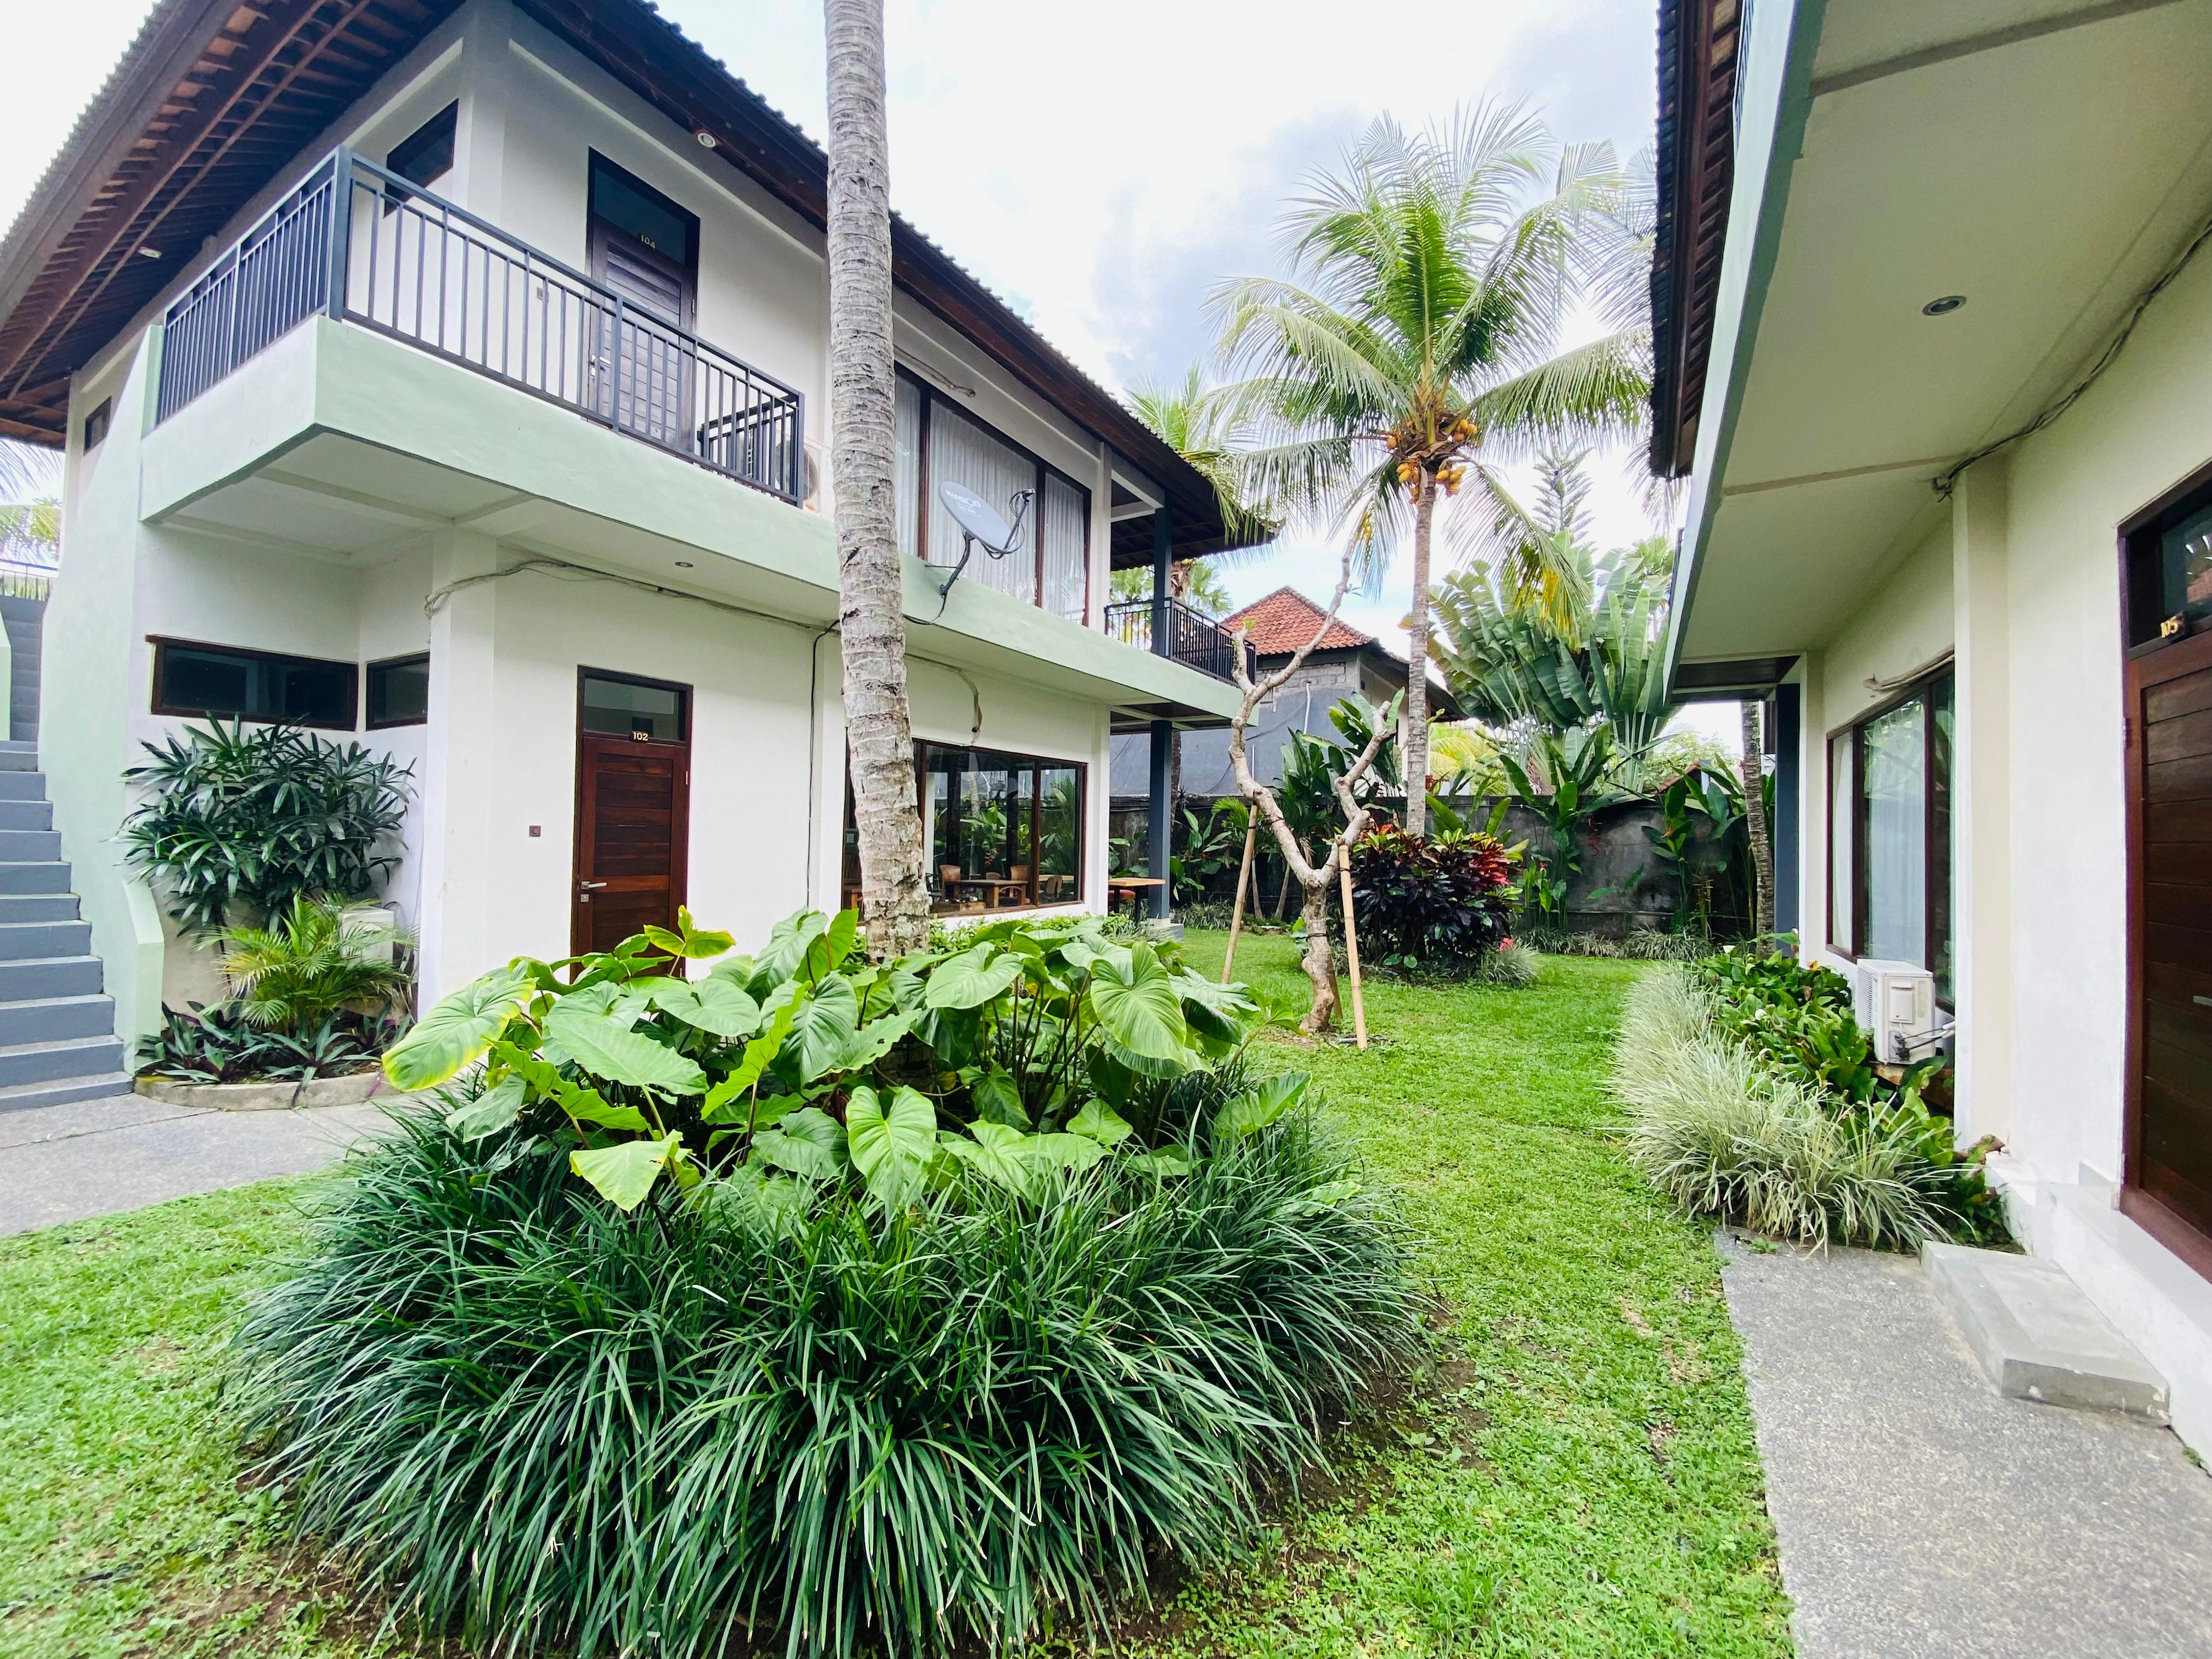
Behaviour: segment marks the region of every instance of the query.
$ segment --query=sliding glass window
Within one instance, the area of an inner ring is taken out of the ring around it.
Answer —
[[[1952,677],[1948,670],[1911,686],[1899,698],[1831,738],[1830,916],[1832,944],[1855,957],[1917,962],[1934,975],[1937,999],[1948,1006],[1953,1000],[1951,902],[1951,775],[1954,724]]]
[[[943,915],[1075,902],[1081,900],[1085,769],[1079,764],[924,742],[917,745],[921,813],[929,854],[933,909]]]
[[[895,471],[896,531],[901,550],[948,569],[959,563],[963,534],[939,498],[939,487],[948,481],[967,486],[1013,521],[1017,491],[1034,492],[1027,511],[1021,515],[1014,550],[1002,559],[975,550],[963,577],[1080,623],[1085,618],[1088,601],[1090,492],[975,419],[942,395],[902,371],[897,380]]]

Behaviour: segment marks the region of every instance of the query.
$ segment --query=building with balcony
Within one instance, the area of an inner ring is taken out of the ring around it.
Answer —
[[[802,904],[836,908],[851,891],[830,467],[823,154],[641,0],[166,1],[77,126],[0,251],[0,434],[66,447],[63,565],[47,613],[38,758],[64,877],[72,879],[121,1039],[150,1030],[164,1002],[207,995],[210,967],[115,860],[139,745],[206,715],[297,722],[408,762],[416,797],[390,901],[420,934],[422,994],[435,997],[502,959],[604,945],[682,904],[745,938]],[[946,908],[1103,905],[1110,738],[1220,725],[1237,705],[1215,643],[1108,617],[1108,572],[1219,550],[1224,530],[1206,482],[944,252],[902,221],[894,224],[899,504],[917,764],[939,900]],[[1009,507],[1014,544],[969,558],[939,490],[954,481]]]

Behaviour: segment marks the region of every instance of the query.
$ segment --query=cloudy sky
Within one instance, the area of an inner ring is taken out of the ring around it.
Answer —
[[[1395,33],[1381,19],[1313,0],[1125,0],[1112,8],[1026,0],[888,0],[893,202],[1090,373],[1115,389],[1175,380],[1206,349],[1206,295],[1221,280],[1280,268],[1273,226],[1281,206],[1383,112],[1419,127],[1485,98],[1517,99],[1540,110],[1564,138],[1611,140],[1625,156],[1649,144],[1653,124],[1655,8],[1651,0],[1464,0],[1426,29]],[[0,152],[0,219],[11,219],[79,110],[97,88],[149,9],[148,0],[72,0],[68,7],[17,8],[0,29],[11,65],[9,102],[18,139]],[[823,18],[814,0],[660,0],[661,9],[811,134],[824,131]],[[1329,548],[1306,541],[1225,575],[1240,601],[1287,580],[1325,597],[1336,565]],[[1598,482],[1595,530],[1602,545],[1647,534],[1643,512],[1619,467],[1606,465]],[[1402,570],[1347,611],[1361,627],[1391,635],[1406,603]]]

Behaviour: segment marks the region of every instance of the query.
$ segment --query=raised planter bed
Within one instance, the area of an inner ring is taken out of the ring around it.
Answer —
[[[141,1077],[133,1085],[137,1094],[161,1103],[197,1109],[235,1111],[270,1110],[358,1104],[373,1098],[404,1098],[403,1092],[392,1089],[380,1070],[373,1068],[353,1073],[314,1079],[222,1085],[198,1084]]]

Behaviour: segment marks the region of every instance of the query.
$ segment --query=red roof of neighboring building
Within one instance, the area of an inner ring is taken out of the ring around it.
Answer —
[[[1311,641],[1327,614],[1324,609],[1287,585],[1225,617],[1219,625],[1232,638],[1240,628],[1249,629],[1254,647],[1260,656],[1288,656]],[[1355,648],[1376,643],[1375,638],[1334,619],[1316,648],[1324,650]]]

